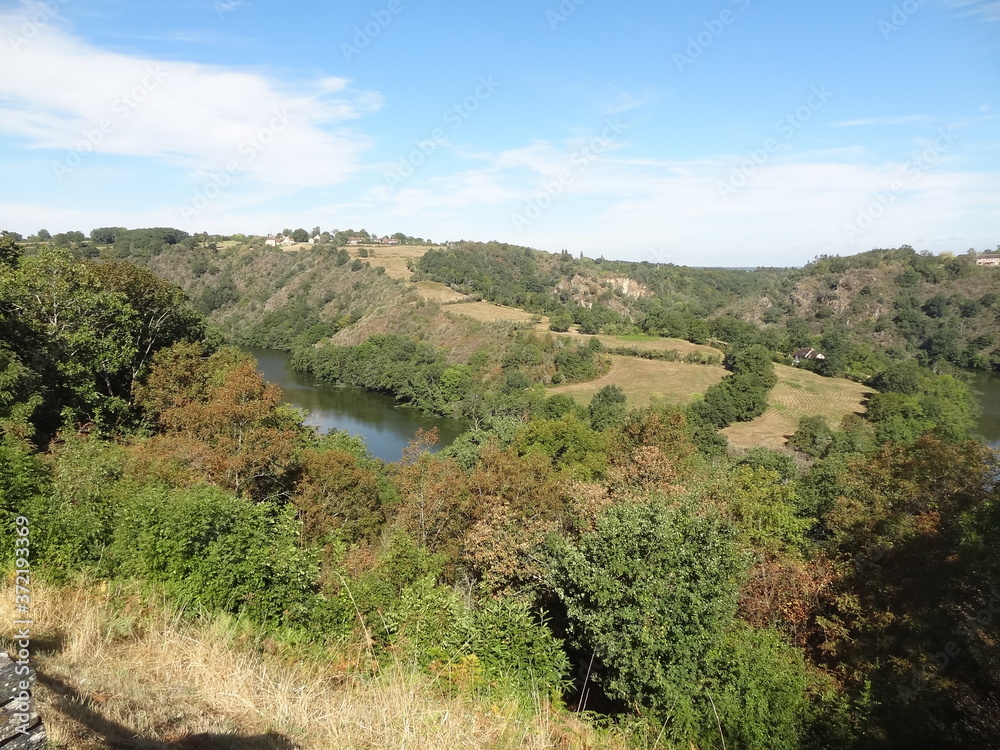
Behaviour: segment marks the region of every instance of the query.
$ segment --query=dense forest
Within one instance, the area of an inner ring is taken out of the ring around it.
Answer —
[[[631,407],[616,387],[603,388],[586,407],[545,389],[554,382],[592,379],[605,367],[600,342],[578,343],[515,326],[456,319],[364,262],[355,265],[332,248],[295,254],[241,245],[228,248],[170,230],[124,230],[96,246],[62,249],[45,242],[26,250],[6,234],[0,241],[0,504],[4,560],[13,563],[15,519],[30,521],[34,575],[67,587],[102,581],[138,581],[188,609],[235,615],[265,635],[272,651],[331,662],[364,652],[368,670],[406,663],[434,680],[435,690],[514,700],[526,711],[579,711],[608,746],[683,748],[991,748],[1000,745],[1000,647],[997,639],[1000,507],[994,453],[969,436],[975,407],[966,387],[940,367],[960,362],[995,311],[992,277],[965,258],[928,257],[904,250],[817,261],[801,270],[746,272],[571,259],[498,244],[430,250],[418,272],[461,289],[600,331],[661,333],[718,344],[729,375],[689,406]],[[446,451],[428,453],[434,434],[422,434],[397,464],[374,460],[357,438],[316,434],[228,340],[293,351],[298,366],[330,380],[384,390],[424,408],[465,417],[471,429]],[[761,413],[775,379],[773,365],[800,344],[824,347],[826,374],[847,373],[872,385],[867,412],[836,425],[805,418],[784,450],[728,450],[717,428]],[[951,350],[931,346],[942,327],[956,331]],[[843,291],[867,273],[870,293]],[[992,341],[975,350],[989,363]]]
[[[657,264],[575,258],[568,254],[554,255],[500,243],[466,243],[427,252],[416,265],[417,275],[487,299],[549,314],[555,331],[575,324],[584,332],[630,333],[639,331],[702,343],[713,337],[729,342],[734,335],[750,338],[778,353],[788,354],[801,347],[816,347],[828,355],[819,365],[823,373],[865,380],[884,368],[888,360],[915,357],[925,366],[941,362],[974,369],[1000,369],[1000,343],[995,334],[1000,277],[993,268],[976,266],[974,253],[956,256],[921,254],[906,246],[891,250],[876,250],[849,257],[822,257],[800,269],[759,269],[755,270],[701,269]]]

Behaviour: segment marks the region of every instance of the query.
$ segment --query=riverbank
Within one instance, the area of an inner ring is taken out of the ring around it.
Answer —
[[[363,438],[373,456],[388,462],[398,461],[406,445],[415,437],[418,430],[438,429],[440,441],[432,450],[439,450],[448,446],[467,429],[461,421],[432,416],[418,409],[397,404],[391,396],[351,386],[341,386],[319,383],[306,374],[292,370],[290,354],[278,350],[251,348],[242,349],[256,358],[259,372],[269,381],[282,388],[285,402],[308,413],[305,422],[325,433],[331,429],[342,430]]]

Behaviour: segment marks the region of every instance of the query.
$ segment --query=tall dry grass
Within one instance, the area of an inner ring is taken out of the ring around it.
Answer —
[[[448,691],[416,668],[397,663],[377,670],[364,653],[343,649],[324,655],[293,650],[262,638],[232,619],[221,617],[186,617],[164,602],[155,602],[128,587],[82,584],[60,587],[36,584],[31,593],[33,664],[39,673],[38,706],[54,747],[76,750],[103,748],[244,748],[251,750],[365,748],[457,748],[592,748],[616,746],[573,716],[538,699],[532,712],[514,699],[487,699]],[[14,589],[9,580],[0,591],[0,615],[7,624],[13,620]]]

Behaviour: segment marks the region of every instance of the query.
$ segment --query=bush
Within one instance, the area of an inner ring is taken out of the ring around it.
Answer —
[[[719,737],[719,723],[728,746],[748,750],[798,750],[810,712],[807,690],[808,676],[801,652],[782,642],[777,634],[769,630],[757,630],[740,625],[731,628],[708,657],[708,681],[700,700],[702,713],[709,720],[701,725],[702,747],[712,747]],[[720,718],[713,722],[715,710]]]
[[[314,558],[297,547],[297,524],[291,508],[277,509],[267,504],[256,504],[209,487],[177,491],[149,486],[120,508],[111,541],[102,565],[111,576],[133,577],[161,583],[183,602],[249,615],[254,621],[271,625],[305,620],[312,611],[318,567]]]
[[[415,659],[433,673],[458,687],[501,687],[516,689],[524,698],[531,699],[539,692],[557,699],[565,689],[569,663],[559,641],[554,638],[543,617],[534,616],[527,604],[512,597],[490,600],[478,606],[468,607],[463,604],[453,589],[435,584],[433,576],[425,576],[404,590],[395,605],[382,620],[391,637],[393,657],[408,656]]]
[[[611,506],[599,520],[596,529],[573,544],[563,539],[553,540],[550,552],[550,575],[553,588],[566,608],[569,634],[581,652],[595,654],[595,677],[608,696],[641,709],[667,725],[670,738],[682,741],[695,734],[705,708],[691,703],[705,677],[704,663],[710,649],[721,641],[723,628],[732,620],[736,605],[737,579],[744,564],[733,543],[733,529],[719,517],[687,502],[671,509],[656,501],[642,504]]]

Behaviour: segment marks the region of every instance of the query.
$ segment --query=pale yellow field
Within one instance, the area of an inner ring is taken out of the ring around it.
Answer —
[[[432,247],[428,246],[410,246],[406,245],[390,246],[375,245],[373,246],[365,246],[369,251],[374,253],[374,257],[368,259],[373,267],[384,266],[387,276],[408,281],[413,274],[407,267],[408,261],[416,261]],[[353,246],[346,248],[353,257],[358,257],[359,246]]]
[[[611,355],[612,366],[608,373],[596,380],[560,386],[550,389],[550,393],[567,393],[583,404],[588,404],[595,393],[606,385],[618,385],[625,392],[629,406],[646,406],[654,399],[674,404],[687,404],[725,376],[727,372],[720,366],[711,366],[659,361]]]
[[[431,281],[421,281],[413,284],[424,299],[442,304],[451,303],[466,299],[468,295],[465,295],[452,289],[443,283]]]
[[[709,346],[694,344],[685,340],[670,338],[653,338],[637,340],[633,340],[623,337],[599,334],[596,337],[607,348],[627,347],[636,349],[640,351],[661,351],[675,349],[683,355],[693,352],[713,353],[722,356],[720,351]],[[577,340],[588,340],[594,337],[571,329],[570,332],[553,334]]]
[[[537,316],[521,309],[502,306],[488,302],[479,302],[449,305],[444,308],[446,311],[466,316],[482,322],[490,322],[507,321],[525,323],[530,323]],[[548,319],[543,315],[540,327],[547,329]]]
[[[769,396],[769,409],[760,417],[747,423],[737,423],[723,430],[732,445],[739,447],[763,446],[773,448],[780,448],[795,431],[802,416],[824,416],[832,428],[837,428],[845,415],[864,412],[863,400],[870,389],[858,383],[844,379],[823,377],[808,371],[782,365],[774,365],[779,379]]]

